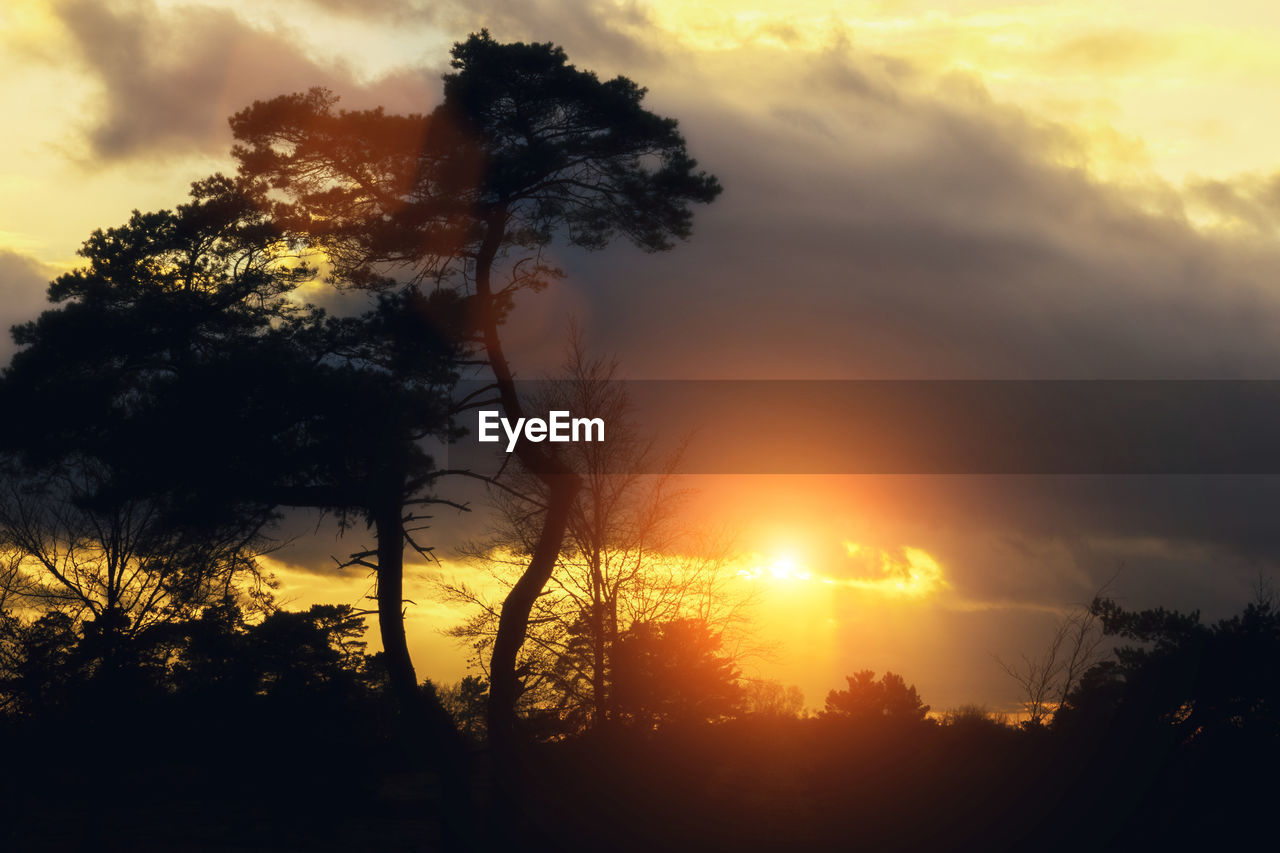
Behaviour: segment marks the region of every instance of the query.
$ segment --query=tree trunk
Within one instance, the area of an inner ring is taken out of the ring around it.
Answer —
[[[601,553],[598,545],[592,553],[592,607],[591,622],[593,645],[593,728],[600,729],[606,722],[608,704],[606,670],[606,647],[605,628],[606,622],[604,585],[601,567]]]
[[[487,720],[490,743],[499,755],[510,755],[516,728],[515,703],[518,697],[517,658],[527,634],[529,617],[535,601],[550,577],[559,555],[574,500],[582,482],[554,452],[528,442],[518,442],[515,451],[521,463],[548,487],[548,505],[541,532],[528,567],[503,602],[490,665],[490,691]],[[523,418],[523,411],[498,333],[499,313],[491,285],[492,266],[505,236],[506,212],[498,211],[488,217],[485,235],[476,258],[477,317],[487,355],[506,415],[512,419]]]
[[[549,579],[558,557],[569,514],[579,486],[578,477],[571,475],[565,477],[552,477],[549,482],[550,494],[542,531],[528,567],[507,595],[502,607],[492,657],[488,728],[491,742],[496,750],[503,751],[512,747],[515,730],[515,702],[518,697],[517,656],[526,636],[529,618],[533,605]]]
[[[438,768],[441,781],[441,824],[446,850],[478,850],[471,792],[471,774],[465,744],[452,719],[434,694],[420,688],[408,648],[403,613],[403,557],[404,535],[401,507],[397,501],[376,511],[374,520],[378,546],[377,599],[380,632],[389,682],[404,721],[408,746]]]
[[[380,634],[384,652],[384,658],[392,690],[402,711],[408,715],[416,714],[422,703],[417,699],[421,693],[408,648],[403,616],[403,531],[399,507],[379,510],[374,518],[378,546],[377,599]]]

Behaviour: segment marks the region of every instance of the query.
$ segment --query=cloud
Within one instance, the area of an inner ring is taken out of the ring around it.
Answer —
[[[1280,173],[1239,175],[1229,179],[1196,178],[1189,181],[1187,191],[1190,202],[1200,206],[1221,224],[1242,228],[1263,236],[1273,236],[1280,225]]]
[[[1046,65],[1060,72],[1063,68],[1079,69],[1090,73],[1115,74],[1149,66],[1172,55],[1174,46],[1172,39],[1166,36],[1129,29],[1114,29],[1089,32],[1072,38],[1061,44],[1045,57]]]
[[[627,0],[437,0],[299,0],[303,5],[349,19],[369,23],[392,21],[427,27],[448,33],[455,41],[486,28],[500,41],[553,42],[564,47],[574,61],[612,65],[624,63],[632,68],[655,61],[661,49],[655,24],[645,4]]]
[[[370,19],[375,18],[383,20],[388,16],[397,21],[401,21],[435,17],[433,4],[419,0],[301,0],[303,5],[351,18]]]
[[[777,77],[740,69],[751,99],[718,93],[694,78],[678,86],[661,75],[651,83],[660,111],[679,117],[699,161],[722,179],[726,193],[696,218],[694,239],[669,254],[646,257],[620,246],[596,255],[562,252],[560,258],[601,335],[632,375],[709,377],[1040,378],[1191,378],[1272,377],[1280,352],[1280,298],[1263,273],[1280,261],[1275,245],[1234,240],[1198,230],[1186,219],[1178,191],[1152,177],[1125,185],[1101,183],[1089,171],[1087,144],[1075,130],[994,102],[967,81],[941,80],[930,93],[902,83],[889,98],[880,87],[838,85],[823,64]],[[652,346],[658,328],[668,343]]]
[[[448,62],[443,50],[430,67],[400,67],[367,81],[368,46],[356,38],[337,51],[324,50],[307,32],[279,23],[251,22],[227,9],[188,4],[163,9],[151,0],[122,0],[113,4],[87,0],[61,0],[54,9],[71,41],[69,48],[101,84],[101,100],[92,104],[83,128],[91,157],[107,161],[191,153],[224,154],[231,144],[226,117],[255,100],[323,85],[341,94],[346,108],[382,106],[393,112],[426,111],[438,100],[438,73]],[[501,40],[556,41],[578,59],[632,67],[654,63],[656,55],[644,38],[649,23],[641,6],[607,0],[522,3],[488,0],[479,4],[431,4],[402,0],[355,4],[341,0],[300,0],[297,6],[332,23],[350,20],[387,35],[388,28],[416,27],[432,38],[442,30],[458,40],[486,26]]]
[[[469,33],[488,27],[494,38],[503,41],[553,42],[565,48],[571,62],[583,67],[594,68],[604,76],[653,68],[662,61],[661,38],[644,4],[626,0],[472,0],[468,2],[443,2],[435,5],[435,24],[463,39]]]
[[[16,348],[8,331],[12,326],[35,318],[47,305],[44,295],[47,284],[57,275],[57,270],[35,259],[13,251],[0,248],[0,327],[3,331],[0,337],[0,366],[7,365]]]
[[[934,529],[924,542],[946,567],[950,579],[965,597],[977,601],[1038,603],[1059,607],[1087,602],[1108,579],[1119,573],[1108,592],[1128,605],[1162,605],[1223,615],[1237,611],[1250,596],[1257,577],[1274,574],[1280,558],[1280,536],[1274,529],[1271,509],[1280,498],[1280,478],[1272,476],[1206,477],[1183,476],[1095,477],[1029,477],[917,478],[895,485]]]
[[[92,156],[107,161],[180,153],[226,153],[231,142],[226,117],[257,99],[322,85],[348,95],[344,107],[385,104],[391,109],[424,109],[434,102],[435,76],[421,71],[401,71],[361,87],[352,66],[340,59],[318,62],[303,49],[304,40],[289,31],[257,29],[227,10],[204,7],[181,7],[164,11],[148,0],[111,4],[80,0],[67,0],[56,7],[82,62],[101,81],[102,93],[85,130]]]
[[[679,484],[696,492],[688,522],[737,526],[742,547],[773,554],[795,542],[805,567],[850,586],[894,576],[888,569],[911,565],[903,548],[920,549],[936,562],[950,590],[939,602],[964,609],[1059,609],[1088,601],[1119,568],[1121,574],[1109,591],[1129,605],[1199,608],[1218,616],[1239,610],[1259,575],[1274,575],[1280,563],[1280,535],[1274,523],[1274,508],[1280,500],[1280,476],[1119,476],[712,476],[691,477]],[[851,556],[848,542],[859,543]]]

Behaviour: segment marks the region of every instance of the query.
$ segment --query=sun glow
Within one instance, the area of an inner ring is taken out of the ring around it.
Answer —
[[[919,599],[935,594],[947,586],[941,567],[935,558],[923,549],[907,546],[892,550],[866,548],[858,543],[846,542],[845,547],[850,560],[859,563],[861,570],[857,576],[843,579],[829,579],[824,581],[856,589],[872,590],[889,596]]]
[[[906,546],[890,549],[872,547],[846,540],[843,544],[848,563],[833,573],[816,572],[791,553],[782,553],[770,558],[754,555],[747,559],[745,566],[737,570],[737,576],[748,581],[766,581],[788,583],[811,582],[828,586],[867,591],[894,598],[921,599],[934,595],[948,587],[942,568],[936,559],[924,549]]]
[[[812,579],[812,573],[799,567],[798,561],[790,555],[783,555],[774,560],[768,570],[773,579],[806,581]]]
[[[815,576],[812,571],[804,567],[799,559],[792,554],[784,553],[767,560],[755,555],[747,559],[748,565],[738,569],[736,573],[738,577],[748,580],[768,580],[788,582],[813,580]]]

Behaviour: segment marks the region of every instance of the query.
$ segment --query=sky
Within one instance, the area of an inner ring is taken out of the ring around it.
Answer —
[[[255,100],[323,84],[349,106],[426,112],[436,101],[450,43],[486,26],[498,40],[556,41],[576,65],[644,84],[650,109],[678,118],[693,155],[725,185],[723,197],[697,213],[693,239],[670,252],[650,256],[623,245],[592,254],[556,250],[567,279],[521,304],[506,343],[515,365],[529,376],[557,364],[568,319],[576,317],[593,349],[616,355],[626,377],[708,379],[1280,379],[1280,244],[1280,119],[1270,107],[1280,97],[1280,7],[1256,2],[1125,2],[721,2],[289,0],[274,3],[10,0],[0,12],[0,107],[10,118],[0,140],[0,319],[6,326],[39,313],[48,279],[76,264],[75,250],[93,229],[181,202],[190,181],[232,167],[227,116]],[[994,661],[1043,644],[1059,611],[1087,598],[1120,567],[1111,591],[1129,606],[1199,607],[1218,616],[1242,606],[1257,578],[1273,573],[1280,541],[1269,516],[1280,485],[1268,477],[706,477],[691,479],[690,521],[731,531],[743,563],[761,569],[760,623],[778,647],[755,671],[801,684],[812,707],[847,674],[864,668],[900,671],[936,707],[983,701],[1007,708],[1017,695]],[[360,550],[360,542],[309,534],[271,557],[292,602],[358,600],[369,579],[333,573],[328,555]],[[451,681],[465,672],[465,654],[437,631],[458,615],[419,588],[409,623],[420,674]],[[864,581],[897,571],[915,552],[939,567],[929,595],[905,596]],[[444,542],[481,523],[471,517],[441,521]],[[446,555],[444,571],[466,573]]]

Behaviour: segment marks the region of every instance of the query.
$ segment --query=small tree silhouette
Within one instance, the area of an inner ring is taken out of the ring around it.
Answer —
[[[923,703],[914,685],[908,686],[902,677],[887,671],[878,682],[873,671],[864,670],[846,678],[848,686],[845,690],[831,690],[827,696],[822,716],[864,722],[888,720],[906,722],[923,722],[931,708]]]
[[[721,636],[700,619],[681,619],[663,623],[643,623],[635,625],[621,637],[616,651],[614,676],[616,705],[623,718],[648,729],[664,723],[716,721],[739,713],[744,696],[738,681],[740,672],[723,650]]]

